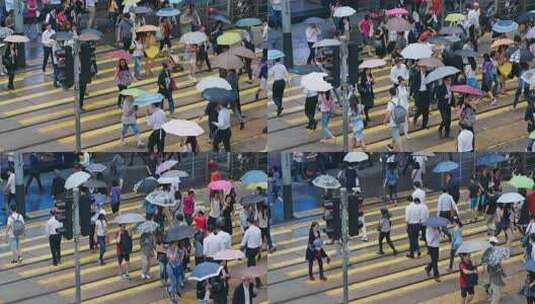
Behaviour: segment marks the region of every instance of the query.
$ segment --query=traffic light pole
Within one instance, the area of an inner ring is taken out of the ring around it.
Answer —
[[[293,206],[292,187],[291,164],[291,152],[281,152],[281,160],[282,186],[283,195],[284,217],[285,220],[290,220],[294,218],[293,211]]]
[[[24,178],[23,161],[23,157],[21,152],[14,152],[14,163],[15,185],[15,200],[17,208],[17,211],[25,217],[26,216],[25,203],[25,193]]]
[[[80,105],[80,55],[79,57],[80,49],[80,43],[79,39],[75,36],[74,41],[73,53],[74,59],[74,98],[75,128],[75,139],[76,145],[75,149],[76,153],[81,153],[81,125],[80,110],[81,112]]]
[[[349,236],[349,231],[348,224],[349,226],[348,213],[348,194],[346,188],[342,187],[340,190],[340,198],[341,204],[340,208],[341,228],[341,240],[343,264],[343,302],[341,303],[347,304],[349,300],[349,293],[348,289],[349,281],[348,277],[349,257],[348,258],[349,252],[348,248]]]
[[[344,151],[348,152],[350,151],[349,146],[349,104],[348,93],[349,95],[349,90],[347,85],[343,86],[342,87],[342,91],[343,113],[343,136]]]
[[[73,212],[72,217],[73,215],[73,231],[74,247],[75,269],[75,303],[81,303],[81,279],[79,243],[80,233],[80,228],[79,205],[79,188],[75,187],[72,191],[73,191],[73,209],[72,207]]]
[[[283,45],[283,51],[285,55],[285,64],[288,69],[293,68],[293,50],[292,43],[291,20],[291,1],[287,0],[282,0],[282,9],[281,13],[282,17]]]

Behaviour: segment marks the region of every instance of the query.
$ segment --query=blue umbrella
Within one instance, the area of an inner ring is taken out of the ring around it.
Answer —
[[[219,21],[223,23],[230,24],[232,23],[228,17],[224,15],[220,14],[216,14],[214,15],[210,15],[210,19],[217,21]]]
[[[272,60],[279,59],[285,57],[285,54],[279,50],[273,49],[272,50],[268,50],[268,60]]]
[[[169,0],[170,5],[171,4],[175,4],[177,5],[183,2],[183,0]]]
[[[449,224],[449,220],[445,218],[437,216],[433,217],[430,217],[423,223],[425,226],[434,228],[447,226]]]
[[[526,12],[519,16],[515,21],[518,23],[523,23],[535,18],[535,10],[531,10],[531,11]]]
[[[478,164],[481,165],[485,166],[494,165],[500,162],[502,162],[506,160],[506,157],[500,154],[496,153],[489,153],[491,154],[486,154],[482,156],[478,159]]]
[[[515,31],[518,27],[518,23],[515,22],[511,20],[499,20],[493,25],[492,29],[494,32],[501,33],[507,33]]]
[[[535,272],[535,261],[533,260],[528,260],[528,261],[524,263],[524,269],[531,272]]]
[[[178,9],[172,8],[162,8],[156,12],[156,15],[160,17],[170,17],[175,16],[180,14],[180,12]]]
[[[212,103],[216,103],[227,104],[234,102],[236,100],[236,96],[233,90],[227,90],[220,88],[208,88],[201,93],[202,97]]]
[[[260,170],[253,170],[246,172],[240,179],[240,181],[247,184],[254,183],[267,182],[268,177],[266,173]]]
[[[263,23],[262,22],[260,19],[256,18],[243,18],[239,20],[234,24],[238,27],[248,27],[257,26]]]
[[[439,163],[433,168],[433,172],[438,173],[442,173],[449,172],[458,168],[460,166],[456,163],[451,161],[444,161]]]
[[[222,269],[222,265],[221,267],[218,263],[208,262],[204,262],[202,263],[197,265],[193,270],[188,280],[203,281],[210,278],[218,276]]]
[[[137,6],[139,7],[135,7],[134,12],[137,14],[147,14],[152,12],[152,9],[148,7],[144,6]]]
[[[133,104],[139,107],[146,106],[154,103],[158,103],[162,101],[164,97],[162,94],[158,93],[150,93],[148,94],[144,94],[137,97],[135,97]]]

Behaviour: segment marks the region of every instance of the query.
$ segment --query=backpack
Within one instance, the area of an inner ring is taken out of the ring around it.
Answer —
[[[12,217],[13,219],[12,228],[13,234],[15,237],[19,237],[24,233],[25,227],[23,220],[21,219],[21,215],[19,214],[17,218]]]
[[[131,236],[127,233],[124,233],[121,237],[120,243],[123,255],[124,254],[130,254],[132,251],[132,240]]]
[[[464,109],[463,110],[462,114],[463,112],[462,124],[468,127],[473,127],[476,121],[476,114],[473,108],[469,107]]]
[[[405,123],[406,119],[407,111],[399,102],[399,100],[398,99],[398,103],[394,104],[394,108],[391,113],[392,119],[397,126],[398,124],[398,126],[404,123]]]

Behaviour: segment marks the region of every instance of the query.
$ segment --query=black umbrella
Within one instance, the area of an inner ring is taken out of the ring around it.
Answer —
[[[196,231],[193,227],[186,225],[175,225],[171,227],[165,232],[164,241],[167,242],[171,242],[178,241],[189,238],[193,237]]]
[[[91,179],[82,184],[82,185],[88,188],[107,188],[107,184],[103,181],[101,180]]]
[[[210,19],[217,21],[219,21],[223,23],[230,24],[232,23],[228,17],[224,15],[220,14],[210,15]]]
[[[73,33],[69,32],[56,32],[50,37],[53,39],[58,41],[62,41],[69,40],[73,38]]]
[[[139,193],[150,193],[156,189],[159,185],[158,181],[153,177],[148,177],[138,182],[134,185],[134,192]]]
[[[477,53],[470,49],[459,49],[454,52],[454,56],[455,55],[463,57],[476,57],[477,55]]]
[[[241,198],[240,202],[243,206],[254,205],[259,204],[257,203],[262,203],[266,201],[266,197],[258,194],[249,194],[251,195],[247,195]]]
[[[305,65],[295,66],[288,70],[292,73],[300,75],[305,75],[314,72],[322,72],[321,68],[319,66],[311,64],[307,64],[309,65]]]
[[[235,94],[234,91],[220,88],[208,88],[202,92],[202,97],[212,103],[228,104],[233,102],[237,99]]]
[[[531,10],[531,11],[526,12],[521,15],[518,17],[517,17],[515,21],[518,23],[524,23],[529,21],[533,19],[535,19],[535,10]]]

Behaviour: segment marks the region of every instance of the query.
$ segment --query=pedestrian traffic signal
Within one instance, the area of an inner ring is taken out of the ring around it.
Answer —
[[[360,44],[354,43],[352,42],[348,44],[348,72],[349,76],[348,79],[348,83],[354,86],[358,81],[359,71],[359,67],[362,62],[361,58],[361,54],[362,48]]]
[[[363,225],[360,219],[362,214],[360,211],[363,201],[361,194],[352,194],[348,196],[348,214],[349,236],[358,236]]]
[[[341,233],[341,229],[340,206],[340,199],[329,199],[324,201],[323,205],[324,209],[324,213],[323,218],[326,223],[326,227],[324,231],[330,239],[335,240],[340,239]]]
[[[326,69],[328,74],[324,79],[331,84],[334,88],[338,88],[340,85],[340,68],[339,47],[337,46],[323,48],[323,57],[322,66]]]
[[[73,237],[73,233],[72,202],[72,191],[66,191],[61,198],[57,199],[55,203],[55,207],[57,208],[56,219],[61,222],[64,226],[60,229],[62,236],[70,241]]]

